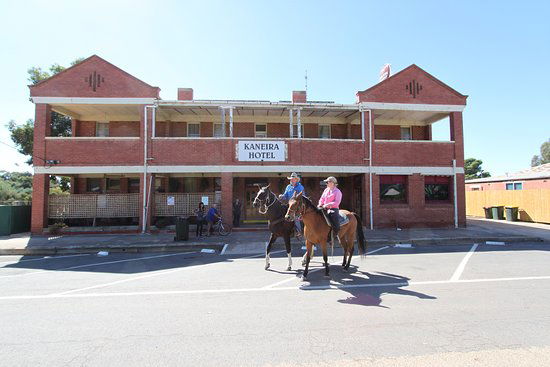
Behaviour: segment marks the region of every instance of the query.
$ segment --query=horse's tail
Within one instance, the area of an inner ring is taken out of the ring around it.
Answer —
[[[365,236],[363,231],[363,227],[361,218],[355,213],[353,213],[356,219],[357,223],[356,231],[357,235],[358,246],[359,254],[362,255],[366,255],[367,245],[366,246]]]

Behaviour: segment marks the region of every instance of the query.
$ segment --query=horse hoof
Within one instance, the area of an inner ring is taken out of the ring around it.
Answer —
[[[305,268],[306,264],[306,261],[303,261],[302,263],[302,267],[303,265]]]
[[[288,267],[287,268],[287,269],[285,270],[290,271],[292,270],[290,266]]]
[[[302,281],[307,281],[307,276],[302,276]]]
[[[324,278],[329,279],[330,279],[330,275],[324,275]]]
[[[270,266],[270,264],[268,264],[265,266],[265,270],[268,270]]]

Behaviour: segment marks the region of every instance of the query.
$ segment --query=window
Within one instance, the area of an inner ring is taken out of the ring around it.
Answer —
[[[120,179],[116,179],[108,178],[106,180],[106,190],[111,191],[119,191],[120,189]]]
[[[100,193],[101,191],[101,179],[99,178],[88,178],[86,181],[86,191],[89,192],[96,193]]]
[[[506,190],[521,190],[523,189],[522,184],[522,182],[509,182],[511,183],[506,183]]]
[[[109,123],[107,122],[96,122],[96,137],[108,137],[109,135]]]
[[[450,195],[450,188],[451,178],[447,176],[425,176],[425,183],[424,188],[426,201],[449,201]]]
[[[187,136],[190,137],[200,137],[200,124],[198,123],[189,123],[187,126]]]
[[[169,180],[168,184],[169,188],[168,187],[169,192],[173,193],[181,191],[180,190],[180,181],[178,178],[174,178],[170,177]]]
[[[224,131],[223,128],[223,124],[219,123],[215,123],[214,125],[213,134],[214,137],[225,137]]]
[[[266,138],[267,136],[267,125],[265,124],[256,124],[255,127],[255,137],[258,138]]]
[[[330,139],[331,137],[331,126],[328,124],[320,124],[318,127],[318,134],[319,138],[324,139]]]
[[[128,192],[131,193],[139,193],[140,189],[140,179],[138,178],[130,178],[128,181]]]
[[[407,203],[407,194],[406,190],[407,182],[407,176],[401,175],[380,175],[380,199],[381,203]]]
[[[194,193],[198,191],[197,188],[197,178],[193,177],[185,177],[184,180],[184,192],[189,193]]]
[[[412,128],[410,127],[401,127],[401,140],[411,140],[412,138]]]

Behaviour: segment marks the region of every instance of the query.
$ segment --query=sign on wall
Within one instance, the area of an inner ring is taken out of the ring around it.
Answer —
[[[237,157],[238,161],[286,161],[286,143],[283,141],[239,141],[237,145]]]

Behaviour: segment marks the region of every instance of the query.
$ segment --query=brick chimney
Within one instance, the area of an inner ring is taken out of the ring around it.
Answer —
[[[307,101],[306,91],[293,91],[292,94],[292,102],[295,103],[306,103]]]
[[[193,89],[191,88],[178,88],[178,92],[177,97],[178,100],[189,101],[193,100]]]

